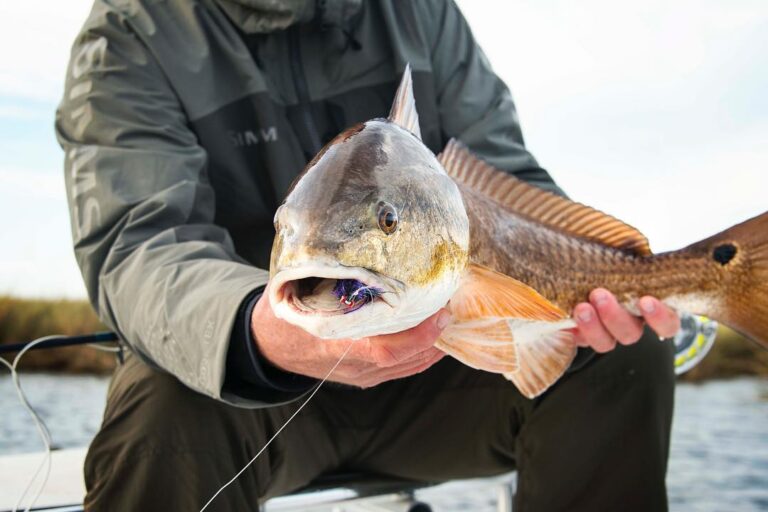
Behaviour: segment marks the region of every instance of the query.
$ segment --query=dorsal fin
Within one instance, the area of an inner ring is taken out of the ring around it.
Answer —
[[[644,257],[652,254],[647,239],[636,229],[605,213],[533,186],[497,169],[476,157],[460,142],[452,138],[438,158],[448,174],[455,180],[495,200],[510,211],[564,233],[582,238]]]
[[[413,90],[413,84],[410,64],[407,64],[393,102],[388,119],[393,122],[408,130],[421,139],[421,135]]]

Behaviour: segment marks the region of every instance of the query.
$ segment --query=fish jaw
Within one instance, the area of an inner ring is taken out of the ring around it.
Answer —
[[[345,266],[332,262],[308,262],[304,264],[295,266],[277,272],[271,280],[269,298],[276,316],[285,319],[323,317],[332,317],[347,314],[347,310],[333,293],[333,286],[337,280],[348,279],[356,280],[382,292],[375,302],[381,302],[390,308],[397,307],[399,300],[399,293],[403,287],[401,283],[390,279],[382,278],[375,273],[362,268]]]
[[[312,262],[277,271],[270,282],[268,297],[275,316],[301,328],[312,335],[323,339],[360,338],[395,333],[414,327],[433,314],[446,304],[459,285],[459,279],[446,278],[426,286],[412,286],[360,267],[349,267],[333,262]],[[335,282],[343,279],[356,280],[380,291],[373,301],[353,310],[346,307],[334,293]]]

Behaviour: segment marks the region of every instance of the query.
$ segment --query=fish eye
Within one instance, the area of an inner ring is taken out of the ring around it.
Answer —
[[[378,225],[381,230],[388,235],[393,233],[397,229],[398,219],[398,215],[396,209],[391,204],[384,202],[379,203],[378,216]]]

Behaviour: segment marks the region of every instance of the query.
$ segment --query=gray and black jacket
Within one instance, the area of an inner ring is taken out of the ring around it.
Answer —
[[[58,138],[65,152],[66,181],[75,251],[90,298],[101,319],[145,359],[199,392],[240,406],[261,406],[292,400],[312,384],[311,380],[283,373],[260,360],[248,338],[248,308],[268,278],[267,270],[273,234],[273,214],[294,179],[323,143],[354,123],[386,115],[405,64],[411,63],[423,141],[437,153],[450,137],[457,137],[488,162],[546,188],[557,188],[525,148],[512,99],[505,85],[493,72],[457,7],[449,0],[163,0],[97,0],[74,44],[56,124]]]

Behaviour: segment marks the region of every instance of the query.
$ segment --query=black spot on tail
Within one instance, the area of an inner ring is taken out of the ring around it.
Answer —
[[[737,252],[737,247],[730,243],[727,243],[716,246],[712,252],[712,256],[714,260],[722,265],[725,265],[731,261]]]

